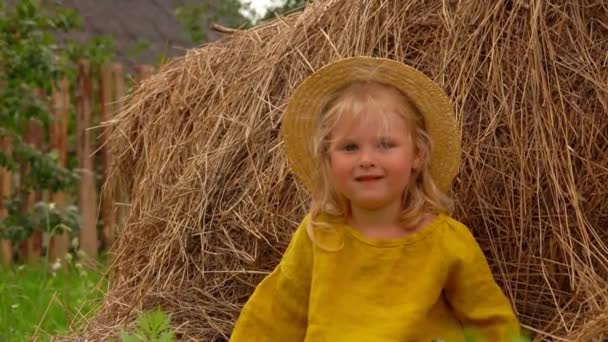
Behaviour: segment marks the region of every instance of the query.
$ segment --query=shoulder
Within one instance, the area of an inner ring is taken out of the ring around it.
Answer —
[[[453,235],[457,237],[466,238],[473,237],[473,236],[469,228],[465,224],[450,216],[446,214],[439,214],[439,220],[447,234]]]
[[[311,216],[307,215],[301,221],[297,229],[293,233],[290,241],[281,259],[279,266],[282,273],[288,278],[294,280],[308,279],[312,269],[312,254],[311,241],[307,232],[307,226]]]
[[[307,213],[300,222],[297,228],[293,233],[291,240],[291,245],[309,242],[308,233],[307,234],[308,226],[310,223],[311,218],[311,214]]]
[[[337,222],[335,218],[329,215],[324,213],[320,213],[313,218],[311,213],[307,213],[300,222],[298,226],[291,239],[291,245],[299,246],[304,245],[309,246],[312,242],[309,231],[310,233],[313,228],[326,228],[334,226]]]
[[[310,214],[307,214],[300,222],[296,230],[292,234],[291,238],[287,247],[283,254],[281,263],[284,268],[290,268],[297,269],[302,262],[310,257],[311,251],[311,240],[309,237],[307,230],[308,223],[310,222]]]
[[[440,214],[438,219],[441,225],[444,248],[449,251],[458,255],[468,254],[471,250],[480,248],[479,247],[478,243],[471,231],[465,224],[445,214]]]
[[[304,231],[311,221],[315,224],[333,224],[338,223],[338,219],[330,215],[323,212],[320,213],[313,218],[311,213],[309,211],[303,218],[300,222],[299,227],[298,225],[298,230],[303,229],[304,229]]]

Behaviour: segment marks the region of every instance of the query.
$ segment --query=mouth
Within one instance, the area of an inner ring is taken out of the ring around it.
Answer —
[[[367,182],[379,180],[383,178],[384,177],[380,176],[369,175],[367,176],[360,176],[355,178],[356,181],[361,182]]]

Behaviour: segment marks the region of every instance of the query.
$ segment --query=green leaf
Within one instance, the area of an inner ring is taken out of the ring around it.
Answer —
[[[158,342],[172,342],[176,341],[176,339],[175,332],[171,331],[169,331],[161,334],[158,338]]]
[[[157,336],[170,328],[170,317],[163,311],[159,309],[146,313],[142,314],[138,319],[138,323],[143,332],[151,336]]]
[[[120,336],[122,342],[141,341],[172,342],[176,339],[174,330],[170,327],[170,316],[160,309],[154,309],[156,310],[145,312],[141,312],[136,320],[136,330],[132,334],[128,334],[123,331]]]
[[[120,341],[123,342],[140,342],[144,341],[144,339],[137,335],[133,334],[133,335],[125,333],[126,332],[121,332],[119,336]]]

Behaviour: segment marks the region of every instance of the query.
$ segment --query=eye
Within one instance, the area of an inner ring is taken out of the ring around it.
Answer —
[[[355,144],[353,143],[349,143],[344,145],[343,145],[341,149],[345,151],[350,152],[354,151],[359,147]]]
[[[381,149],[389,149],[395,147],[395,144],[392,142],[387,140],[383,140],[379,142],[378,147]]]

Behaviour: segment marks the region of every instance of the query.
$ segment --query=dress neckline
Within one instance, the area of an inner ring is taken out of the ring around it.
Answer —
[[[430,222],[415,232],[402,237],[390,239],[382,239],[370,238],[365,235],[354,227],[346,223],[339,223],[338,226],[342,227],[347,233],[356,239],[368,245],[379,247],[390,247],[415,243],[416,242],[426,237],[434,231],[436,226],[442,221],[445,215],[440,213],[435,216]]]

